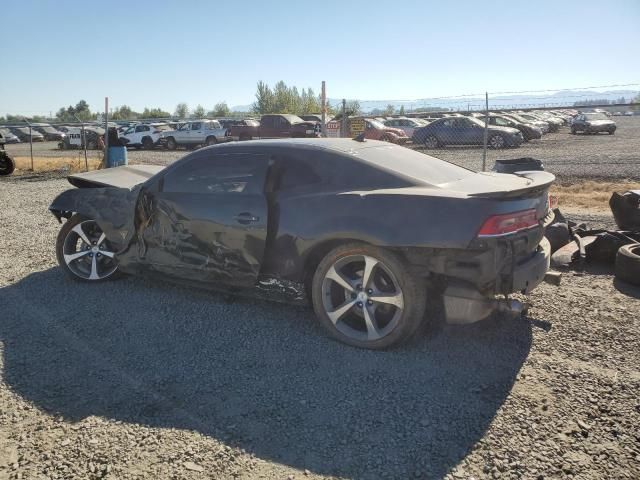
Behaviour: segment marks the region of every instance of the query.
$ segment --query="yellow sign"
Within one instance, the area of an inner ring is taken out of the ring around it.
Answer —
[[[350,122],[350,129],[351,137],[354,137],[359,135],[363,133],[365,129],[365,123],[364,119],[360,118],[355,118],[357,119],[351,119]]]

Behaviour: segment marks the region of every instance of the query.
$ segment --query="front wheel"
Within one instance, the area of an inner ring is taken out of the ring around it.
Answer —
[[[176,150],[177,148],[177,143],[173,137],[169,137],[166,142],[167,148],[167,149],[172,150]]]
[[[503,136],[499,134],[495,135],[493,135],[489,140],[489,146],[494,149],[500,149],[505,147],[505,140]]]
[[[615,130],[608,130],[608,134],[610,135],[614,135],[615,134]]]
[[[385,349],[399,344],[411,338],[422,322],[426,307],[426,286],[424,280],[409,273],[403,262],[391,252],[365,244],[351,243],[336,248],[327,254],[318,266],[314,275],[311,288],[313,307],[321,325],[337,340],[356,347],[371,349]]]
[[[437,148],[440,144],[436,136],[430,135],[431,136],[427,136],[424,142],[425,147],[428,148],[432,149]]]
[[[62,227],[58,235],[56,245],[56,254],[59,264],[68,275],[75,280],[92,282],[103,281],[112,277],[116,276],[118,268],[114,250],[102,231],[95,221],[75,214]]]

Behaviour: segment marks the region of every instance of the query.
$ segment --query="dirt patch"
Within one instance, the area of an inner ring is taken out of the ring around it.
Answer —
[[[592,181],[589,180],[580,182],[568,184],[557,183],[551,188],[550,193],[558,197],[560,208],[567,207],[574,207],[587,208],[591,210],[606,211],[610,211],[609,202],[612,193],[617,191],[621,193],[633,189],[640,189],[640,182],[612,182]]]
[[[38,172],[47,172],[59,170],[64,170],[73,173],[85,171],[86,169],[84,154],[80,154],[54,158],[48,157],[34,157],[33,162],[33,171]],[[16,164],[16,171],[31,171],[31,157],[13,157]],[[98,169],[102,159],[89,157],[87,160],[88,169],[93,170]]]

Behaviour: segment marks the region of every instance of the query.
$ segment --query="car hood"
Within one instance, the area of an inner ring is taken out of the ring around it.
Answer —
[[[392,133],[398,136],[402,137],[406,136],[406,134],[402,129],[391,127],[385,127],[384,131],[387,132]]]
[[[68,176],[68,182],[79,188],[106,187],[114,187],[130,189],[139,184],[143,183],[167,167],[156,165],[137,165],[135,166],[124,166],[81,173]]]
[[[593,126],[597,126],[610,125],[616,123],[610,120],[597,120],[589,121],[588,119],[587,123]]]

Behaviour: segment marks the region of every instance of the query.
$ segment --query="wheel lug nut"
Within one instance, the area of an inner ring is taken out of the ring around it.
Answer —
[[[362,290],[363,286],[360,284],[357,285],[357,290]]]
[[[361,308],[363,307],[363,303],[362,302],[358,302],[357,305],[360,309]]]
[[[367,302],[368,305],[373,305],[373,301],[369,299]]]
[[[373,295],[373,290],[371,289],[367,289],[367,294],[371,295],[372,293]]]

